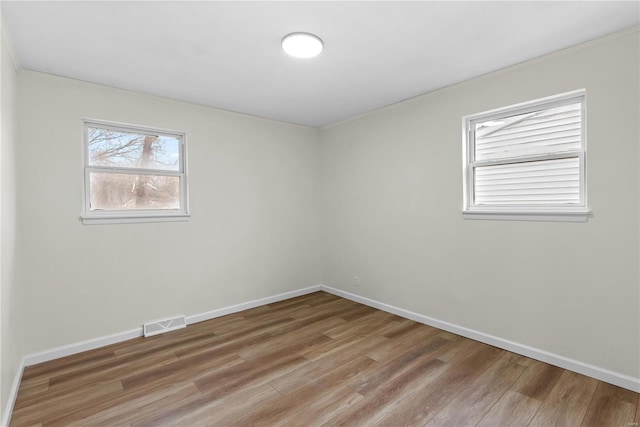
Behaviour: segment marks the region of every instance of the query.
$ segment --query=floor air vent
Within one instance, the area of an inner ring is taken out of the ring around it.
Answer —
[[[148,323],[143,324],[143,328],[144,336],[147,337],[186,327],[186,319],[184,315]]]

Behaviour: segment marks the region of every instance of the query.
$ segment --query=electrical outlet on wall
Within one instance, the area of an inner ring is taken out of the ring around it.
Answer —
[[[360,277],[358,276],[354,276],[353,281],[355,287],[359,287],[360,285]]]

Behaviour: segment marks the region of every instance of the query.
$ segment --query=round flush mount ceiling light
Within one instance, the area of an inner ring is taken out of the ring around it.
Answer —
[[[286,35],[282,40],[282,49],[290,56],[298,58],[311,58],[320,54],[323,49],[323,43],[321,39],[313,34],[298,32]]]

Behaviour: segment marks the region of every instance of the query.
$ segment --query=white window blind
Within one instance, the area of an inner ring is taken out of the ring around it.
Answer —
[[[465,119],[465,176],[464,213],[484,215],[489,214],[527,214],[527,219],[531,219],[531,215],[557,215],[586,213],[585,152],[585,91],[581,91],[470,116]],[[579,216],[575,216],[570,220],[585,220]]]
[[[475,202],[479,205],[547,205],[578,204],[580,200],[579,175],[579,158],[567,158],[555,160],[539,161],[480,167],[475,168]]]
[[[502,124],[491,126],[482,126],[483,122],[475,125],[480,127],[476,131],[475,146],[475,161],[491,160],[522,156],[560,152],[577,151],[581,149],[581,103],[575,103],[569,105],[537,111],[506,118],[502,120]]]

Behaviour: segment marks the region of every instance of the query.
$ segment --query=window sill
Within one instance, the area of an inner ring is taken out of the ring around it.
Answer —
[[[156,214],[116,215],[87,215],[81,216],[82,223],[86,225],[109,224],[143,223],[175,222],[181,222],[188,221],[190,217],[190,214],[181,213],[179,214]]]
[[[542,211],[538,212],[532,211],[521,212],[513,211],[462,211],[463,219],[482,220],[496,220],[519,221],[561,222],[586,222],[591,215],[590,211],[575,211],[577,212],[563,211],[554,212],[552,211]]]

